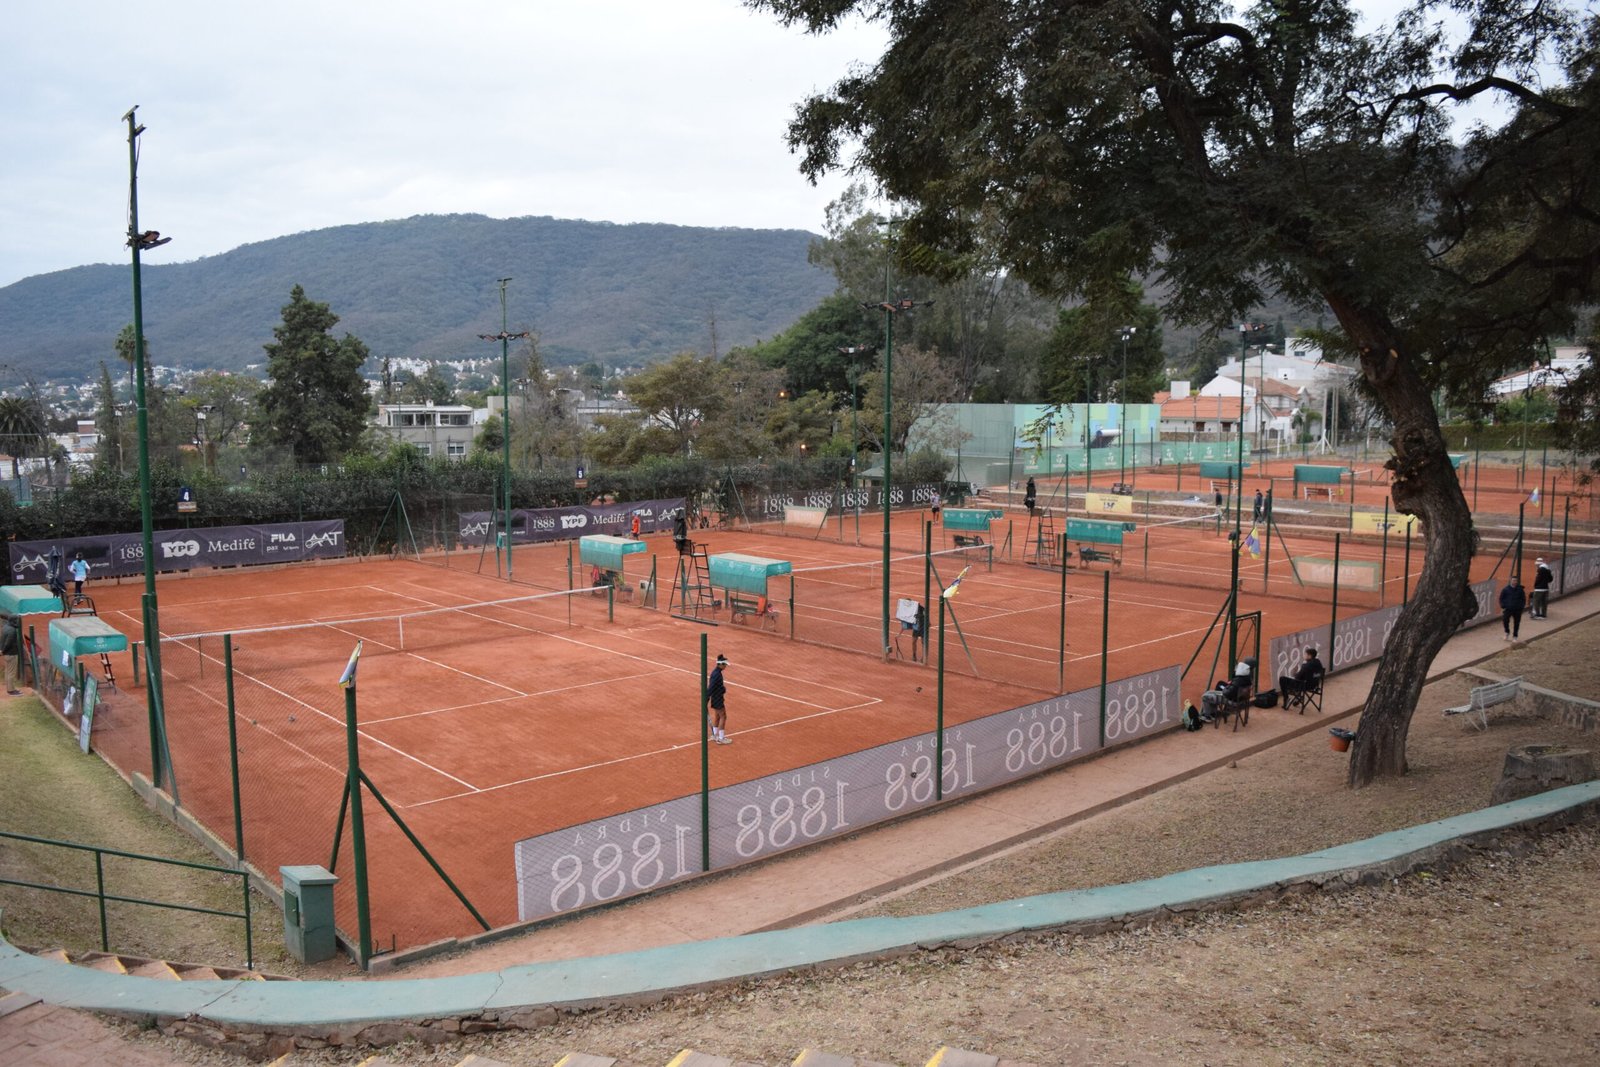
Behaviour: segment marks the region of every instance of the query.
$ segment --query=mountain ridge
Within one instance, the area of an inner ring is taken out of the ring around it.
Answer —
[[[153,362],[187,368],[236,370],[261,361],[294,284],[341,317],[334,334],[352,333],[368,344],[374,358],[473,358],[489,354],[478,334],[500,332],[498,278],[508,277],[507,327],[536,331],[546,363],[644,363],[686,350],[710,351],[713,317],[719,351],[774,336],[834,289],[833,278],[808,262],[809,232],[565,220],[540,215],[501,220],[471,213],[341,225],[253,242],[192,261],[162,265],[156,252],[141,259],[144,329]],[[102,360],[115,363],[114,337],[132,318],[128,267],[97,263],[33,276],[0,288],[0,318],[10,365],[40,380],[90,376]]]

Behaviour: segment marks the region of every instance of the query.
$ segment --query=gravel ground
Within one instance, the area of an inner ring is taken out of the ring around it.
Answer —
[[[923,1063],[943,1043],[1036,1063],[1214,1064],[1600,1063],[1600,828],[1592,824],[1461,866],[1338,894],[1291,899],[1239,914],[1215,915],[1110,937],[1039,936],[967,951],[945,951],[680,997],[649,1009],[590,1012],[540,1032],[467,1039],[439,1050],[399,1045],[383,1055],[396,1064],[454,1064],[470,1053],[515,1064],[552,1063],[572,1050],[658,1065],[686,1046],[752,1063],[786,1064],[805,1046],[895,1064]],[[1196,866],[1298,853],[1486,805],[1507,747],[1532,741],[1594,744],[1594,737],[1510,712],[1496,712],[1486,733],[1438,711],[1466,699],[1470,681],[1456,676],[1427,687],[1412,725],[1407,778],[1353,793],[1343,786],[1345,763],[1317,732],[1090,820],[1000,858],[861,909],[862,914],[918,913],[1055,890],[1136,880]],[[1593,657],[1600,644],[1600,620],[1592,620],[1485,662],[1484,669],[1600,700]],[[130,1028],[131,1039],[178,1062],[233,1063],[225,1057]],[[296,1053],[290,1064],[350,1064],[371,1053]]]

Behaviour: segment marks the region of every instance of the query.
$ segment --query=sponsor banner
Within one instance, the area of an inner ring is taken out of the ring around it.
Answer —
[[[1600,582],[1600,548],[1574,553],[1556,565],[1558,580],[1555,584],[1562,592],[1576,591]]]
[[[1094,687],[995,714],[945,730],[943,760],[935,758],[936,734],[925,733],[801,768],[712,790],[709,798],[711,870],[718,870],[862,828],[934,804],[936,767],[942,774],[942,796],[952,798],[988,789],[1053,768],[1101,749],[1100,690]],[[518,842],[514,847],[520,920],[530,920],[648,890],[700,872],[699,797],[694,795]],[[1172,666],[1107,685],[1104,745],[1110,747],[1178,725],[1180,668]]]
[[[154,531],[152,541],[156,570],[165,572],[207,567],[227,567],[345,556],[344,520],[318,521]],[[48,584],[51,550],[58,551],[64,579],[66,563],[81,552],[90,570],[90,580],[144,574],[143,535],[133,533],[13,543],[10,547],[10,571],[14,584]]]
[[[633,517],[639,517],[641,533],[671,531],[677,512],[685,507],[684,497],[623,503],[536,509],[513,509],[510,516],[511,540],[514,544],[570,540],[591,534],[630,535]],[[477,511],[458,513],[458,538],[462,545],[481,545],[504,532],[502,512]]]
[[[1415,524],[1415,516],[1392,512],[1388,513],[1365,511],[1352,511],[1350,518],[1350,529],[1352,533],[1381,536],[1386,529],[1393,536],[1405,536],[1408,528]]]
[[[702,855],[699,798],[697,794],[518,842],[514,847],[519,920],[528,921],[658,888],[702,872]]]
[[[1373,660],[1381,656],[1391,632],[1401,612],[1401,605],[1394,605],[1352,618],[1339,620],[1334,637],[1331,659],[1326,660],[1331,670],[1340,670]]]
[[[1341,590],[1376,592],[1380,589],[1380,566],[1377,562],[1340,560],[1338,564],[1338,584]],[[1293,559],[1293,571],[1303,584],[1330,588],[1334,583],[1334,561],[1329,558],[1300,556]]]
[[[1315,647],[1325,664],[1331,664],[1331,625],[1326,624],[1273,638],[1269,643],[1268,663],[1257,686],[1265,685],[1269,680],[1275,687],[1277,677],[1292,674],[1303,660],[1303,649],[1307,646]]]
[[[1477,603],[1477,610],[1473,617],[1462,624],[1463,627],[1472,627],[1493,620],[1497,620],[1500,616],[1497,598],[1497,591],[1495,582],[1492,578],[1469,585]]]
[[[881,510],[883,506],[882,488],[877,486],[864,486],[853,489],[824,489],[787,493],[772,493],[741,496],[734,506],[742,506],[746,517],[752,521],[783,521],[787,509],[801,507],[824,508],[830,516],[852,512],[858,509],[866,511]],[[930,506],[941,498],[940,485],[929,483],[913,485],[892,485],[889,495],[891,508]]]
[[[1133,496],[1118,494],[1086,493],[1086,509],[1089,514],[1099,514],[1104,513],[1133,515]]]

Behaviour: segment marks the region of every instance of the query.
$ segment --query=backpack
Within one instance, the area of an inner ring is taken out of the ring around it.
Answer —
[[[1279,696],[1277,689],[1269,689],[1255,696],[1253,701],[1255,706],[1259,708],[1270,708],[1278,706]]]
[[[1201,729],[1202,722],[1198,711],[1192,702],[1185,700],[1181,720],[1184,730],[1192,732]]]

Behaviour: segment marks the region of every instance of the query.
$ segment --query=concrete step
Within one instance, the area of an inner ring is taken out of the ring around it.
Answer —
[[[19,992],[8,992],[0,996],[0,1018],[4,1017],[40,1002],[40,998]]]
[[[127,974],[127,968],[117,956],[110,954],[94,952],[81,955],[75,962],[80,965],[108,973],[119,974]]]
[[[616,1067],[617,1061],[611,1057],[594,1056],[582,1053],[568,1053],[555,1063],[555,1067]]]
[[[163,960],[145,960],[128,968],[128,973],[135,976],[163,980],[177,981],[181,980],[178,973],[170,964]]]
[[[839,1056],[813,1049],[805,1049],[792,1062],[791,1067],[894,1067],[877,1061],[868,1061],[849,1057]]]

